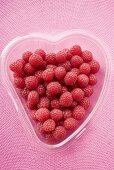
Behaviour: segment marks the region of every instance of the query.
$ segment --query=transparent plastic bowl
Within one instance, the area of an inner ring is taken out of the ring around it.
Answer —
[[[29,50],[34,52],[36,49],[41,48],[45,50],[47,52],[56,52],[64,48],[69,48],[75,44],[79,44],[82,48],[84,50],[90,50],[93,54],[95,60],[99,61],[101,67],[99,72],[97,75],[98,79],[98,83],[97,84],[94,88],[94,93],[90,99],[91,101],[91,106],[88,111],[86,118],[78,128],[69,136],[63,141],[57,144],[52,145],[46,144],[42,141],[45,145],[51,148],[56,148],[62,146],[75,136],[75,139],[87,128],[85,127],[90,120],[93,116],[97,109],[102,105],[103,99],[105,97],[106,93],[105,94],[107,87],[108,89],[108,84],[110,72],[110,55],[104,44],[99,39],[84,31],[80,30],[71,30],[62,33],[58,35],[49,35],[40,33],[36,33],[25,35],[27,36],[18,37],[9,42],[7,46],[4,49],[1,55],[1,72],[2,80],[6,89],[11,97],[15,105],[17,112],[18,115],[22,124],[26,131],[29,131],[34,137],[38,139],[38,138],[35,133],[34,123],[29,120],[28,111],[24,102],[20,97],[18,92],[13,85],[13,79],[11,71],[9,70],[9,66],[12,62],[21,57],[22,53]],[[43,140],[40,138],[39,136],[39,140]]]

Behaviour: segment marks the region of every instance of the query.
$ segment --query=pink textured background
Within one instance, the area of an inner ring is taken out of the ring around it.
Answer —
[[[114,81],[114,25],[114,0],[103,0],[99,1],[91,0],[60,0],[56,1],[52,0],[6,0],[0,0],[0,52],[8,42],[15,37],[19,35],[23,35],[30,32],[34,32],[57,33],[66,30],[75,28],[78,29],[84,29],[93,33],[107,44],[108,47],[112,56],[112,61],[111,59],[112,67],[111,80],[109,83],[108,94],[104,100],[100,107],[89,124],[86,133],[77,141],[74,140],[71,146],[65,150],[64,149],[56,151],[45,150],[38,145],[34,141],[30,135],[25,135],[25,132],[22,127],[17,115],[16,110],[13,103],[8,95],[6,91],[0,81],[0,169],[3,170],[61,170],[65,169],[68,170],[113,170],[114,168],[114,85],[113,87]]]

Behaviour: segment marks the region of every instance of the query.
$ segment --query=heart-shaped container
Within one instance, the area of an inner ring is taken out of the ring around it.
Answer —
[[[101,68],[98,74],[97,73],[98,81],[98,82],[94,89],[94,93],[90,99],[91,101],[91,106],[89,109],[85,119],[75,131],[63,141],[59,143],[50,145],[45,143],[39,136],[39,138],[45,145],[52,148],[56,148],[61,146],[68,142],[69,141],[75,136],[75,138],[79,137],[86,128],[87,127],[85,127],[90,120],[91,119],[98,108],[101,105],[106,94],[106,90],[108,87],[109,78],[110,72],[110,55],[108,51],[104,45],[99,39],[84,31],[80,30],[71,30],[62,33],[58,35],[49,35],[40,33],[36,33],[30,34],[20,37],[18,37],[9,42],[7,46],[4,49],[1,55],[1,72],[2,80],[6,89],[11,97],[15,105],[17,112],[18,115],[22,123],[22,124],[26,131],[28,130],[36,139],[37,136],[35,132],[34,122],[30,122],[29,116],[29,112],[25,105],[24,101],[21,99],[17,89],[13,86],[13,79],[11,71],[9,70],[9,66],[10,64],[21,56],[23,52],[28,51],[34,51],[39,48],[43,49],[47,52],[56,52],[64,48],[69,48],[75,44],[79,44],[82,48],[84,50],[89,50],[93,53],[94,59],[96,59],[100,64]]]

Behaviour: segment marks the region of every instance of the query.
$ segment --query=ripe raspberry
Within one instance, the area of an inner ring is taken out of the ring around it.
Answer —
[[[73,116],[76,120],[80,120],[84,118],[85,114],[85,111],[83,107],[79,105],[75,107],[73,111]]]
[[[32,110],[30,114],[30,118],[33,120],[36,120],[35,116],[35,112],[38,110]]]
[[[57,66],[50,64],[48,65],[47,65],[46,69],[55,69]]]
[[[62,126],[57,126],[53,132],[52,133],[55,139],[58,140],[63,140],[66,136],[66,129]]]
[[[86,111],[88,109],[90,105],[90,101],[88,97],[83,98],[79,103]]]
[[[93,60],[93,56],[91,52],[86,50],[87,51],[83,51],[82,53],[82,57],[84,61],[88,63],[89,62]]]
[[[46,143],[47,143],[51,144],[55,142],[55,140],[52,134],[53,133],[48,133],[45,135],[45,139]]]
[[[67,118],[64,122],[64,126],[67,130],[71,130],[75,129],[78,124],[78,121],[73,118]]]
[[[36,128],[36,133],[39,135],[45,136],[46,135],[44,130],[43,129],[43,124],[40,122],[38,122]]]
[[[11,71],[15,72],[13,73],[21,74],[23,66],[22,62],[21,62],[17,60],[18,61],[16,61],[11,64],[10,65],[9,67]]]
[[[62,87],[62,93],[67,92],[68,91],[67,87],[63,86]]]
[[[75,68],[73,68],[72,67],[71,72],[73,72],[78,75],[79,75],[79,69]]]
[[[43,71],[42,76],[43,80],[49,82],[51,82],[53,80],[54,76],[54,70],[52,69],[45,69],[47,70]]]
[[[31,102],[27,101],[27,107],[32,110],[37,109],[37,106],[32,104]]]
[[[58,121],[62,119],[63,115],[62,111],[58,109],[53,109],[51,112],[51,117],[54,121]]]
[[[86,87],[88,85],[89,79],[85,74],[80,74],[79,76],[78,74],[77,81],[79,86],[82,87]]]
[[[36,77],[34,76],[28,76],[28,78],[27,76],[25,80],[26,88],[29,88],[27,89],[32,90],[36,89],[38,85],[38,81]]]
[[[71,109],[73,109],[77,106],[77,102],[75,101],[74,100],[71,106],[70,105]]]
[[[46,62],[44,60],[41,66],[42,67],[38,67],[42,70],[45,70],[46,66]]]
[[[21,66],[24,67],[26,63],[24,60],[25,59],[18,59],[17,62],[19,62],[23,65]]]
[[[39,103],[38,104],[38,108],[47,108],[48,109],[50,105],[50,100],[46,97],[41,97]]]
[[[83,62],[83,60],[80,56],[76,55],[72,57],[70,61],[71,62],[71,66],[75,68],[78,68]]]
[[[54,53],[49,53],[48,55],[47,53],[45,60],[47,64],[51,64],[56,65],[56,54]]]
[[[70,61],[67,61],[58,65],[64,67],[66,71],[70,71],[71,69],[71,65]]]
[[[95,60],[93,60],[89,63],[91,68],[91,73],[97,73],[99,71],[100,67],[100,64]]]
[[[40,96],[44,96],[46,91],[44,86],[41,84],[40,84],[37,89],[36,89],[39,95]]]
[[[39,101],[39,93],[38,95],[37,91],[33,90],[29,92],[28,97],[28,102],[32,104],[30,105],[36,105]]]
[[[46,54],[45,51],[42,49],[38,49],[35,51],[35,55],[40,55],[43,59],[44,61],[45,59]]]
[[[81,101],[83,98],[84,97],[84,93],[82,89],[80,88],[75,88],[71,93],[74,100],[77,101]]]
[[[43,71],[41,70],[37,71],[35,74],[36,79],[37,78],[38,83],[43,83],[42,75]]]
[[[30,91],[25,87],[25,88],[20,91],[22,92],[20,92],[22,97],[25,99],[27,99],[28,95]]]
[[[89,84],[91,85],[95,85],[97,82],[97,78],[95,74],[90,74],[89,79]]]
[[[24,78],[25,76],[25,74],[23,70],[19,73],[13,73],[13,77],[19,77]]]
[[[29,64],[31,63],[27,63],[26,65],[25,63],[24,72],[28,75],[33,75],[35,73],[35,69]]]
[[[77,79],[77,75],[73,72],[70,71],[69,73],[68,71],[64,79],[66,85],[74,85],[76,83]]]
[[[62,80],[65,76],[66,75],[66,71],[64,67],[59,66],[59,68],[58,66],[55,70],[55,76],[58,80]]]
[[[23,78],[19,77],[15,77],[14,80],[14,84],[16,88],[23,89],[25,86],[25,82]]]
[[[66,119],[72,117],[72,113],[71,110],[67,109],[66,109],[64,110],[63,111],[63,115],[64,119]]]
[[[94,90],[92,86],[90,85],[86,86],[88,87],[83,88],[83,89],[85,96],[85,97],[89,97],[93,94]]]
[[[71,59],[72,55],[69,49],[67,48],[63,49],[63,50],[66,54],[66,59],[69,60]]]
[[[59,99],[53,99],[51,102],[51,108],[54,109],[59,109],[60,107]]]
[[[40,121],[40,122],[44,122],[45,121],[50,117],[50,113],[48,109],[44,108],[41,108],[37,110],[35,114],[36,119]]]
[[[71,54],[74,55],[79,55],[79,57],[82,53],[81,47],[78,45],[74,45],[70,50]]]
[[[67,107],[71,106],[71,105],[73,101],[73,100],[72,96],[70,92],[67,92],[63,93],[60,97],[60,105],[63,106]]]
[[[29,58],[32,54],[33,53],[29,51],[25,51],[27,52],[23,53],[22,57],[23,59],[26,63],[29,62]]]
[[[56,55],[56,60],[58,64],[63,63],[66,61],[67,54],[63,51],[59,51]]]
[[[57,82],[52,82],[48,84],[47,87],[47,91],[48,91],[50,95],[54,96],[58,94],[60,94],[62,89],[61,84],[60,84]]]
[[[90,73],[91,69],[89,64],[88,63],[84,63],[80,66],[79,71],[82,75],[83,74],[88,75]]]
[[[29,59],[29,63],[30,63],[32,67],[36,68],[40,68],[43,64],[43,60],[41,56],[39,55],[31,55]]]
[[[54,130],[55,128],[55,124],[54,120],[50,119],[46,120],[43,124],[43,130],[46,132],[50,132]]]

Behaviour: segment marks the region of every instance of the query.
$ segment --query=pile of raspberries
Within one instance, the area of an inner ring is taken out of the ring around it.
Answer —
[[[42,49],[37,50],[33,53],[28,51],[21,55],[23,57],[10,64],[10,70],[13,71],[14,86],[19,89],[20,94],[24,98],[28,108],[30,109],[31,118],[33,119],[36,125],[36,133],[44,138],[46,143],[52,144],[53,143],[57,143],[63,140],[70,134],[77,129],[80,122],[84,120],[86,112],[90,105],[89,97],[93,94],[93,86],[97,83],[97,79],[96,74],[100,69],[100,65],[97,61],[93,59],[93,54],[89,51],[83,51],[79,45],[75,45],[68,49],[64,49],[56,53],[47,53]]]

